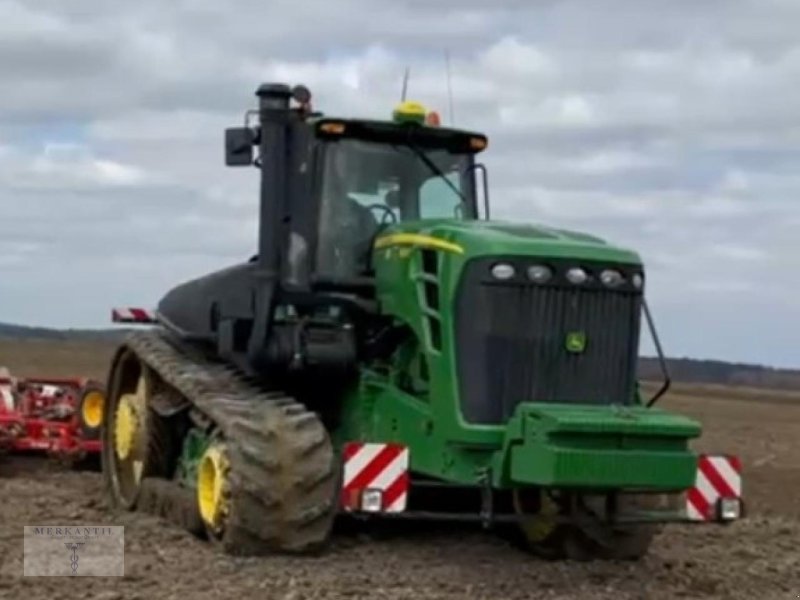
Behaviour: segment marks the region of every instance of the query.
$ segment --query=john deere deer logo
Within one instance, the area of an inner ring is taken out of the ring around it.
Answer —
[[[567,334],[565,344],[567,351],[574,354],[579,354],[585,351],[587,343],[587,337],[585,332],[581,331],[573,331],[568,333]]]

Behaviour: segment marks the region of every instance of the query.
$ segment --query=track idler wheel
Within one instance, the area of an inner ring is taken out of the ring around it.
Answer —
[[[555,559],[564,557],[563,527],[559,522],[562,510],[560,504],[543,490],[535,488],[513,490],[512,495],[514,509],[517,515],[521,517],[512,536],[512,540],[522,548],[542,558]]]
[[[131,351],[123,350],[116,358],[112,371],[106,407],[103,411],[102,454],[103,471],[113,504],[131,510],[135,508],[141,489],[143,479],[150,476],[163,477],[168,475],[169,432],[164,421],[148,406],[154,391],[154,378],[148,368]]]
[[[196,490],[198,511],[203,522],[210,539],[219,541],[224,533],[227,517],[230,511],[230,465],[227,448],[222,442],[215,441],[208,446],[200,460],[197,470]]]
[[[567,559],[583,561],[598,560],[638,560],[646,554],[658,529],[657,525],[609,524],[598,517],[603,514],[605,496],[590,496],[572,497],[565,495],[554,499],[542,490],[531,489],[514,491],[514,504],[516,512],[525,517],[519,523],[517,536],[524,548],[532,553],[547,559]],[[618,500],[618,510],[622,512],[650,508],[658,496],[621,495]]]

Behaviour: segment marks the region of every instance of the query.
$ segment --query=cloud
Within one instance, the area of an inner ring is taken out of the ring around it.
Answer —
[[[83,189],[94,190],[105,188],[143,185],[147,183],[147,177],[141,168],[93,156],[89,148],[78,144],[49,143],[36,155],[9,152],[5,153],[0,170],[0,182],[7,190],[52,190],[60,192]]]
[[[255,249],[258,178],[254,169],[226,170],[222,157],[223,128],[241,123],[261,81],[305,82],[313,91],[315,107],[329,114],[386,118],[398,99],[403,71],[410,66],[409,95],[439,110],[445,122],[486,132],[493,212],[498,217],[588,231],[640,252],[648,268],[648,292],[670,353],[800,365],[800,357],[784,325],[800,320],[800,310],[790,300],[800,292],[797,249],[800,138],[795,108],[800,104],[800,45],[796,33],[800,4],[789,0],[677,0],[657,5],[633,0],[510,2],[421,2],[355,2],[239,2],[235,8],[209,0],[170,3],[79,0],[0,0],[0,44],[3,91],[0,101],[0,320],[62,325],[103,325],[111,302],[152,304],[174,283],[249,257]],[[70,289],[69,302],[52,303],[51,288]],[[450,53],[451,112],[444,51]],[[756,350],[753,339],[777,340]],[[101,284],[105,294],[88,292]]]

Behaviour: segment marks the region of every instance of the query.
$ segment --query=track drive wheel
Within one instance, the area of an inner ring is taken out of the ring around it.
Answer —
[[[601,496],[578,497],[578,508],[575,520],[566,520],[566,499],[549,497],[543,490],[531,490],[514,491],[514,504],[516,513],[527,516],[519,523],[517,539],[526,550],[541,557],[549,559],[569,559],[582,561],[599,560],[638,560],[648,552],[651,543],[660,528],[656,525],[613,525],[601,522],[597,517],[602,511],[605,499]],[[654,496],[621,495],[618,501],[618,509],[622,511],[638,509],[653,508]]]
[[[130,350],[123,348],[116,356],[112,369],[106,407],[103,411],[102,454],[103,471],[113,505],[130,510],[135,509],[141,488],[142,480],[146,477],[168,477],[168,454],[170,433],[164,420],[153,411],[149,404],[154,392],[156,377],[144,363]]]
[[[261,555],[270,553],[315,554],[322,550],[329,540],[336,511],[337,479],[332,448],[327,432],[315,415],[288,398],[278,403],[267,402],[245,419],[232,420],[227,439],[219,433],[209,444],[198,464],[196,486],[198,512],[204,523],[208,537],[220,545],[226,553],[241,555]]]

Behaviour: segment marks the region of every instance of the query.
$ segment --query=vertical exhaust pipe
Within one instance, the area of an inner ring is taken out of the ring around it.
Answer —
[[[263,276],[276,280],[280,262],[280,244],[281,223],[287,200],[287,129],[289,122],[289,107],[292,94],[289,86],[282,84],[262,84],[256,92],[259,102],[260,132],[259,153],[261,164],[259,244],[259,266]]]
[[[249,365],[258,372],[268,367],[267,342],[269,338],[273,305],[279,278],[281,254],[281,223],[288,200],[287,151],[291,90],[286,84],[262,84],[256,92],[259,102],[260,137],[259,142],[259,154],[261,177],[260,194],[259,246],[255,286],[255,314],[247,352]]]

